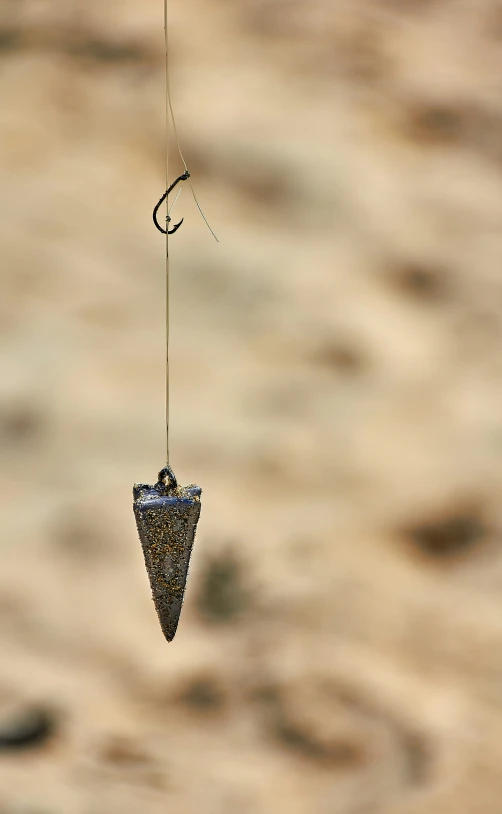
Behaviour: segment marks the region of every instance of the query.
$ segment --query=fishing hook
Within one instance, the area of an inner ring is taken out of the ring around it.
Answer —
[[[163,229],[157,219],[159,208],[179,182],[186,180],[190,177],[190,172],[187,170],[175,180],[163,195],[156,205],[153,211],[153,221],[156,227],[161,233],[170,235],[176,232],[182,224],[184,219],[174,225],[172,229]],[[169,213],[166,218],[166,226],[171,220]]]

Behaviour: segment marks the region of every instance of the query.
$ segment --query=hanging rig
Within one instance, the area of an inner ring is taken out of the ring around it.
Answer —
[[[153,211],[153,221],[156,227],[166,238],[166,465],[159,473],[157,482],[153,485],[142,483],[133,485],[133,508],[155,607],[163,633],[167,641],[172,641],[176,632],[181,611],[188,574],[188,569],[201,507],[201,488],[195,485],[180,486],[169,464],[169,262],[168,239],[182,226],[183,218],[169,229],[171,219],[169,206],[164,229],[158,218],[160,208],[171,192],[183,181],[188,181],[192,195],[201,215],[214,238],[218,241],[205,216],[196,197],[187,165],[181,151],[169,90],[167,0],[164,1],[166,69],[166,168],[169,160],[168,138],[168,121],[170,116],[177,148],[185,171],[169,186],[156,205]]]

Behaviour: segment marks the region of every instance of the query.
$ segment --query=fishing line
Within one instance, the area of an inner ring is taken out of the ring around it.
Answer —
[[[168,212],[168,216],[170,216],[171,212],[173,209],[178,199],[182,192],[182,188],[180,188],[173,202],[169,207]]]
[[[169,434],[170,404],[169,351],[170,325],[169,312],[169,231],[166,225],[166,258],[165,281],[165,320],[166,330],[165,334],[166,340],[166,362],[165,385],[165,412],[166,434],[166,464],[169,465]],[[170,102],[169,85],[169,62],[168,55],[169,49],[168,26],[168,17],[167,0],[164,0],[164,21],[165,43],[165,79],[166,83],[165,116],[166,162],[166,191],[169,187],[169,112],[172,107]]]
[[[188,173],[188,180],[193,198],[200,213],[209,230],[216,241],[220,242],[209,224],[197,199],[191,178],[189,173],[188,168],[181,149],[178,134],[174,113],[171,101],[169,82],[169,78],[167,75],[167,94],[169,111],[170,113],[173,126],[173,131],[178,152],[186,172]]]
[[[181,147],[170,94],[169,57],[168,10],[167,4],[168,0],[164,0],[165,63],[165,89],[166,93],[165,108],[166,190],[169,190],[169,118],[171,119],[175,144],[185,170],[185,176],[182,180],[188,180],[193,198],[201,216],[214,239],[218,242],[218,238],[212,229],[199,203]],[[169,424],[170,414],[169,407],[170,397],[169,374],[169,339],[170,335],[169,304],[169,230],[170,213],[180,193],[180,189],[173,203],[168,209],[166,232],[166,303],[165,307],[166,315],[166,405],[165,409],[166,419],[166,463],[169,464]],[[154,221],[159,229],[159,225],[156,219],[156,212],[161,200],[154,211]]]

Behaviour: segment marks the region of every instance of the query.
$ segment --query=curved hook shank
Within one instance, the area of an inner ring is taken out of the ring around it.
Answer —
[[[183,223],[184,218],[171,229],[163,229],[158,220],[158,212],[161,206],[168,196],[179,182],[186,180],[191,176],[187,169],[183,174],[178,177],[169,187],[157,203],[153,211],[153,221],[156,227],[161,233],[170,235],[175,233]],[[166,220],[166,224],[170,224],[171,218],[168,214]]]

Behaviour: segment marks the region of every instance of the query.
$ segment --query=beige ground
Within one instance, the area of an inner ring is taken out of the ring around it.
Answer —
[[[131,510],[132,482],[153,480],[164,459],[163,396],[163,242],[149,219],[163,182],[163,40],[161,0],[0,0],[0,354],[1,532],[0,557],[0,712],[6,716],[33,703],[55,709],[58,733],[39,749],[0,753],[0,814],[502,814],[502,780],[502,7],[494,0],[171,0],[172,84],[181,135],[197,191],[221,243],[214,243],[186,190],[175,210],[187,219],[172,245],[172,463],[180,480],[203,486],[203,506],[187,599],[176,641],[166,646],[157,626]]]

